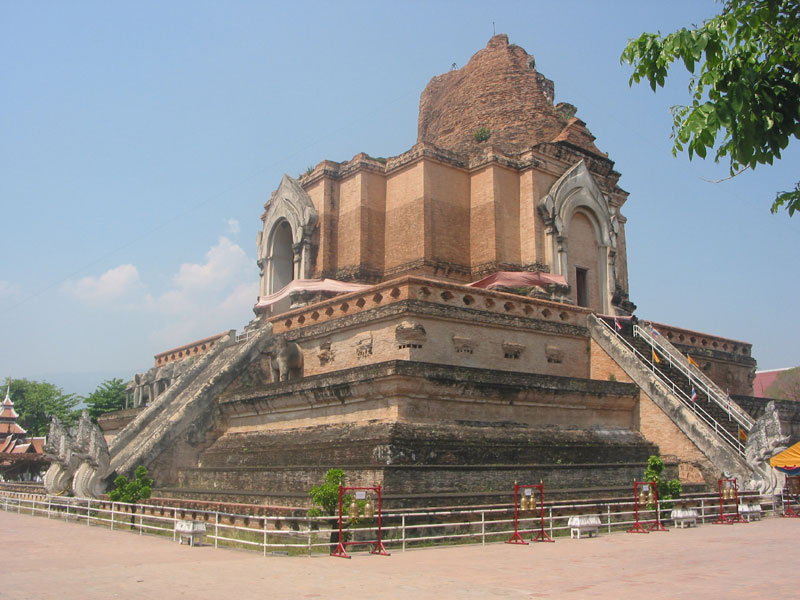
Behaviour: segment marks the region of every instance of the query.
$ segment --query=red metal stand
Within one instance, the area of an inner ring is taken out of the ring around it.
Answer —
[[[748,523],[740,514],[739,509],[738,483],[736,479],[727,479],[723,478],[718,480],[718,489],[720,504],[720,516],[712,523],[720,524]],[[735,504],[736,513],[733,518],[729,518],[725,515],[724,508],[725,505],[724,490],[731,490]]]
[[[657,485],[657,481],[643,481],[641,482],[634,480],[635,519],[635,524],[626,532],[633,533],[648,533],[652,531],[669,531],[660,521],[660,510]],[[642,493],[648,492],[652,490],[654,499],[655,509],[655,518],[649,527],[645,528],[640,520],[639,513],[640,515],[639,504],[640,506],[639,491],[640,487],[644,488]]]
[[[540,480],[540,484],[526,485],[520,485],[515,482],[514,493],[514,524],[515,530],[511,537],[506,543],[529,545],[524,540],[519,529],[520,495],[520,490],[531,490],[531,492],[524,492],[524,495],[533,498],[533,489],[538,490],[539,494],[540,524],[540,528],[537,534],[530,540],[533,542],[555,542],[546,532],[544,526],[543,482]],[[531,529],[526,533],[532,533]]]
[[[385,548],[382,539],[382,502],[381,485],[371,487],[351,487],[339,486],[339,540],[337,548],[329,555],[348,559],[352,557],[346,552],[346,546],[351,545],[371,545],[370,554],[377,554],[386,556],[390,555]],[[377,519],[377,539],[365,541],[345,541],[343,529],[343,496],[346,491],[374,491],[377,497],[376,515]]]
[[[540,479],[540,484],[532,486],[537,489],[538,487],[540,499],[539,503],[540,511],[540,531],[530,540],[534,542],[547,542],[554,543],[554,540],[546,533],[544,526],[544,512],[543,489],[543,483]]]
[[[787,476],[786,479],[785,491],[786,503],[786,509],[781,517],[800,518],[800,515],[792,508],[791,503],[792,496],[797,496],[800,492],[800,476]]]

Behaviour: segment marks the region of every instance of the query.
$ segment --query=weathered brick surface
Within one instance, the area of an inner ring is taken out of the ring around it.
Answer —
[[[626,382],[632,382],[632,380],[618,364],[615,360],[611,358],[605,350],[596,342],[596,341],[590,340],[590,379]]]
[[[553,103],[553,83],[535,70],[533,58],[520,47],[509,43],[506,34],[493,36],[484,49],[475,54],[463,68],[434,77],[421,94],[418,133],[418,142],[429,141],[448,149],[463,153],[482,150],[482,145],[492,145],[508,153],[519,152],[539,143],[552,141],[563,131],[569,120],[558,113]],[[491,129],[491,137],[485,142],[476,141],[473,134],[482,127]],[[575,133],[569,140],[583,144],[597,151],[590,139]]]
[[[638,416],[639,430],[646,438],[657,446],[661,455],[668,455],[674,457],[679,463],[680,474],[681,480],[690,483],[712,482],[718,471],[703,453],[699,449],[677,426],[663,410],[657,406],[649,396],[642,392],[640,398]]]
[[[312,243],[313,276],[375,283],[406,274],[427,275],[451,281],[471,282],[497,270],[557,270],[545,244],[545,226],[537,208],[559,177],[582,160],[609,202],[621,227],[626,220],[618,213],[628,194],[617,186],[618,175],[608,157],[598,150],[583,123],[552,103],[552,83],[534,70],[531,56],[502,36],[495,36],[464,68],[435,77],[421,95],[419,141],[411,150],[390,159],[375,159],[361,152],[346,162],[323,161],[299,180],[318,212],[319,224]],[[571,254],[565,275],[574,288],[574,266],[588,268],[591,306],[601,312],[607,305],[606,291],[601,293],[604,266],[599,264],[595,230],[579,217],[564,219],[567,230],[576,221],[569,243]],[[627,261],[623,245],[616,250],[617,283],[627,299]],[[476,143],[472,133],[481,126],[493,130],[488,142]],[[620,228],[620,240],[624,240],[624,227]]]

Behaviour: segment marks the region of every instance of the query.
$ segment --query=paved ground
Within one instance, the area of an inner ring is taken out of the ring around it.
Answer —
[[[435,599],[466,598],[635,598],[639,600],[694,598],[729,600],[741,598],[800,598],[800,570],[798,566],[800,519],[774,518],[746,525],[704,525],[692,529],[640,535],[622,533],[581,540],[559,539],[556,543],[519,546],[500,544],[394,552],[390,558],[358,553],[350,560],[327,557],[267,557],[242,551],[183,546],[165,539],[0,511],[0,598],[10,600],[189,599],[345,598],[352,600],[392,598]]]

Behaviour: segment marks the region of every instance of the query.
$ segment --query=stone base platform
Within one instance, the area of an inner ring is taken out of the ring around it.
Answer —
[[[385,506],[394,509],[418,507],[511,504],[513,500],[513,481],[533,483],[544,481],[547,500],[623,497],[631,494],[630,483],[646,469],[646,461],[632,463],[607,464],[603,463],[550,465],[534,464],[506,465],[415,465],[353,466],[345,468],[348,485],[383,485]],[[282,467],[197,468],[181,470],[179,486],[155,489],[154,496],[211,501],[228,501],[283,506],[309,507],[308,489],[322,482],[327,467]]]

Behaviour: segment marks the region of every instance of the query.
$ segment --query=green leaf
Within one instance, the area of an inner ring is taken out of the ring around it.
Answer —
[[[679,60],[695,76],[689,82],[690,109],[673,111],[673,154],[679,151],[704,158],[712,152],[716,161],[728,160],[733,173],[741,168],[772,164],[791,140],[800,139],[800,13],[797,0],[721,0],[721,13],[692,28],[682,28],[666,35],[644,33],[624,49],[623,60],[633,65],[631,84],[646,79],[653,90],[664,86],[672,64]],[[776,203],[775,207],[786,206],[791,216],[797,208],[789,195],[784,203]]]

